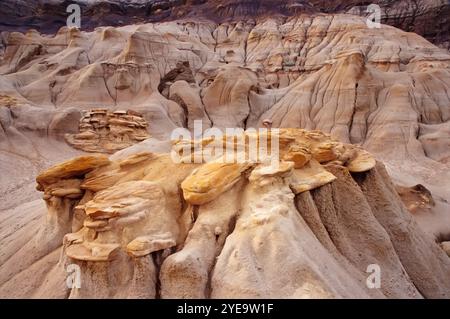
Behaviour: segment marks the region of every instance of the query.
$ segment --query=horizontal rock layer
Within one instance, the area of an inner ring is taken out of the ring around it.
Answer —
[[[200,131],[213,126],[218,128],[283,127],[297,127],[329,133],[345,142],[361,145],[404,175],[415,184],[421,183],[435,191],[437,179],[449,180],[449,120],[450,54],[434,46],[419,36],[386,26],[379,29],[368,29],[365,19],[349,15],[303,15],[285,19],[275,18],[219,23],[209,21],[193,22],[187,20],[163,23],[99,28],[92,32],[63,28],[53,37],[45,37],[34,31],[23,34],[14,32],[4,35],[5,51],[0,67],[0,90],[2,95],[0,140],[2,149],[26,155],[20,146],[29,137],[23,134],[29,131],[51,137],[78,133],[82,110],[105,108],[112,111],[127,109],[140,113],[148,124],[147,131],[153,137],[166,140],[176,127],[186,127],[193,132],[196,120],[201,123]]]
[[[123,1],[119,0],[97,1],[73,1],[69,3],[65,1],[58,0],[43,4],[38,1],[18,1],[4,0],[0,13],[0,24],[3,30],[20,31],[26,31],[31,28],[37,29],[41,32],[53,33],[66,24],[68,14],[65,10],[69,4],[78,3],[83,14],[82,29],[90,29],[104,25],[118,26],[126,24],[145,22],[157,22],[188,18],[208,18],[217,21],[262,18],[272,15],[291,16],[303,13],[315,13],[320,12],[335,13],[350,12],[354,14],[367,15],[367,2],[355,0],[340,0],[336,1],[312,0],[308,1],[298,0],[279,1],[275,0],[193,0]],[[428,38],[431,42],[449,48],[449,40],[450,22],[449,18],[450,6],[445,0],[389,1],[375,0],[371,3],[380,5],[382,9],[382,22],[410,32],[414,32]]]
[[[95,109],[89,112],[86,112],[80,120],[79,133],[75,134],[66,134],[65,138],[69,144],[78,149],[88,152],[113,153],[149,138],[147,131],[147,122],[139,115],[134,112],[121,111],[109,112],[105,109]]]
[[[449,265],[445,218],[449,185],[449,117],[450,55],[417,35],[392,28],[368,29],[364,19],[348,15],[302,15],[287,18],[278,16],[217,23],[210,20],[182,20],[174,22],[98,28],[92,32],[63,28],[54,36],[43,36],[35,31],[2,33],[0,72],[0,151],[7,190],[7,201],[22,204],[0,218],[1,225],[19,225],[1,228],[0,296],[188,298],[214,297],[416,297],[449,298]],[[147,140],[111,156],[83,155],[41,172],[36,179],[44,201],[22,202],[22,188],[16,186],[18,178],[27,186],[49,157],[63,158],[74,152],[61,139],[66,133],[86,141],[93,137],[90,131],[79,133],[80,121],[89,129],[82,112],[103,107],[107,113],[126,109],[143,116],[137,123],[114,118],[113,128],[148,123],[144,131],[165,141]],[[218,158],[194,161],[197,147],[219,142],[241,149],[235,156],[248,155],[247,140],[255,137],[250,128],[264,127],[275,133],[277,127],[300,127],[307,130],[284,129],[278,137],[281,150],[278,163],[264,160],[224,163]],[[440,209],[441,234],[424,232],[403,205],[385,170],[371,154],[384,160],[395,180],[404,180],[409,186],[421,183],[424,187],[400,188],[400,194],[413,212]],[[197,139],[176,141],[174,151],[193,149],[195,154],[177,153],[182,159],[176,162],[165,152],[148,152],[148,148],[164,148],[174,128],[186,127]],[[225,140],[198,139],[199,133],[213,126],[220,129],[233,128],[248,129],[242,144]],[[382,268],[381,289],[372,290],[366,284],[368,266],[375,264]],[[67,270],[75,263],[80,266],[82,287],[69,289],[65,285]],[[251,12],[253,4],[245,2],[245,6],[232,8],[238,12]],[[45,222],[36,220],[45,211]]]
[[[139,153],[120,159],[107,160],[101,155],[84,156],[67,161],[42,172],[37,179],[48,208],[47,221],[42,227],[46,232],[35,241],[42,244],[56,235],[48,229],[59,229],[58,236],[63,243],[60,263],[49,264],[51,278],[61,278],[65,272],[64,266],[79,265],[81,285],[70,289],[60,289],[59,297],[86,298],[128,297],[137,298],[381,298],[448,298],[450,294],[450,260],[446,242],[441,247],[422,231],[402,203],[382,165],[363,149],[331,139],[327,134],[295,129],[260,132],[258,138],[267,137],[273,144],[275,135],[279,141],[279,158],[276,162],[272,153],[263,158],[225,163],[223,157],[216,157],[198,164],[188,163],[186,156],[181,163],[175,163],[169,154]],[[368,265],[378,265],[382,270],[380,289],[371,289],[366,282]],[[43,280],[37,291],[28,289],[27,293],[36,296],[48,296],[49,291],[54,291],[55,281]],[[1,277],[0,294],[14,293],[14,280]],[[251,149],[236,142],[232,145],[248,155]],[[177,141],[174,146],[177,151],[180,144],[192,146],[196,141]],[[218,143],[209,139],[199,144]],[[250,138],[255,134],[246,132],[243,137]],[[226,148],[225,142],[216,146]],[[16,276],[27,274],[27,269]]]

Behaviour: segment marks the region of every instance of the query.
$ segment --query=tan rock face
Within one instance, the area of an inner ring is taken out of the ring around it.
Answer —
[[[195,145],[218,145],[220,152],[216,146],[211,151],[215,154],[225,154],[203,165],[192,173],[181,185],[185,199],[189,203],[195,205],[201,205],[213,200],[221,194],[233,187],[247,173],[250,180],[264,180],[264,177],[280,175],[292,175],[292,181],[296,194],[322,186],[334,180],[334,176],[326,171],[320,163],[338,162],[342,165],[346,165],[351,172],[365,172],[376,166],[376,160],[367,152],[350,145],[345,145],[320,132],[310,132],[298,129],[283,129],[279,130],[271,130],[261,133],[245,132],[233,138],[225,136],[218,141],[214,137],[198,141],[193,144],[189,141],[175,141],[175,147],[179,153],[181,147],[190,152],[195,150]],[[266,143],[269,153],[262,155],[259,143]],[[276,143],[280,147],[274,152],[271,143]],[[270,165],[276,157],[277,167]],[[252,158],[252,147],[257,156]],[[232,140],[231,157],[229,140]],[[195,155],[186,158],[193,161]],[[231,158],[233,162],[227,162],[227,158]],[[248,172],[254,168],[251,174]]]
[[[176,222],[177,215],[170,216],[170,212],[166,206],[165,196],[163,188],[156,183],[148,181],[133,181],[122,183],[97,193],[90,201],[76,208],[85,211],[84,227],[77,233],[68,235],[65,240],[67,245],[66,252],[68,256],[76,260],[95,261],[107,261],[113,259],[114,255],[121,246],[125,247],[127,253],[136,257],[145,256],[153,252],[163,250],[175,246],[178,229]]]
[[[328,171],[319,163],[315,160],[312,160],[300,170],[295,170],[293,175],[290,180],[290,186],[292,190],[295,194],[298,194],[312,190],[319,187],[327,184],[335,180],[336,178],[333,174]]]
[[[44,171],[36,177],[36,179],[39,188],[45,187],[45,186],[64,179],[83,175],[89,172],[98,167],[104,166],[110,163],[108,157],[104,155],[89,155],[85,156],[81,156],[60,164],[54,166]]]
[[[450,297],[450,261],[434,239],[420,229],[396,193],[385,170],[375,159],[383,160],[396,182],[405,181],[404,185],[424,184],[433,194],[437,205],[429,210],[440,209],[439,231],[443,241],[449,229],[446,223],[449,182],[450,55],[416,35],[385,26],[379,29],[368,29],[364,19],[349,15],[324,15],[320,14],[218,23],[198,20],[99,28],[91,32],[63,28],[53,38],[34,32],[1,34],[4,50],[0,64],[0,161],[2,166],[1,203],[10,213],[0,214],[1,227],[0,296],[91,297],[197,297]],[[182,160],[175,163],[168,149],[156,153],[158,142],[170,147],[169,135],[178,127],[187,127],[196,138],[177,141],[174,148]],[[66,275],[65,264],[80,264],[83,284],[79,290],[60,287]],[[198,134],[209,127],[247,129],[239,138],[200,138]],[[279,155],[251,158],[250,142],[261,137],[268,139],[268,149],[275,145]],[[221,162],[223,155],[208,156],[199,148],[218,144],[222,151],[231,146],[244,161]],[[58,138],[66,133],[68,142],[83,151],[116,153],[109,158],[99,155],[83,156],[55,166],[38,174],[44,168],[78,153]],[[369,290],[366,285],[368,264],[380,264],[383,274],[381,290]],[[36,176],[46,206],[28,189],[30,176]],[[155,137],[121,151],[116,151],[150,136]],[[255,133],[251,128],[268,128],[268,133]],[[47,213],[45,222],[37,222],[42,210]],[[202,124],[201,130],[194,132],[196,119]],[[82,119],[81,113],[94,110],[92,114]],[[116,114],[111,110],[131,110]],[[184,155],[185,147],[194,151]]]
[[[306,298],[357,297],[435,297],[450,296],[450,261],[441,248],[416,225],[398,197],[390,197],[393,188],[382,166],[374,161],[371,155],[358,147],[340,142],[321,132],[296,129],[272,130],[258,132],[245,132],[230,142],[229,136],[213,139],[176,141],[175,147],[216,144],[225,150],[230,145],[244,153],[231,158],[233,162],[225,162],[226,154],[195,164],[174,162],[170,154],[139,153],[109,161],[103,154],[80,157],[55,166],[42,173],[37,180],[48,204],[47,228],[59,230],[63,253],[60,265],[74,263],[80,265],[82,285],[69,291],[70,298],[114,297],[177,298],[282,297]],[[238,161],[251,153],[250,140],[256,137],[259,142],[263,136],[279,148],[277,161],[272,153],[253,160]],[[383,266],[383,284],[381,290],[369,290],[365,284],[366,267],[374,262]],[[409,240],[397,244],[403,237],[407,227]],[[380,211],[379,205],[389,208],[389,212]],[[363,250],[366,255],[354,255]],[[55,272],[65,271],[57,267]]]
[[[19,101],[16,106],[2,110],[0,135],[8,141],[3,147],[15,151],[29,138],[28,131],[50,136],[68,133],[70,142],[84,150],[112,152],[149,135],[132,133],[122,120],[115,123],[117,138],[111,135],[102,141],[101,132],[91,132],[88,126],[76,134],[81,109],[133,110],[139,112],[148,124],[148,133],[153,137],[166,141],[176,127],[186,127],[193,132],[195,120],[202,122],[202,130],[212,127],[226,128],[277,127],[319,130],[347,143],[359,145],[387,163],[389,170],[416,182],[436,188],[449,188],[435,182],[439,176],[449,181],[449,86],[449,53],[434,46],[419,36],[386,26],[376,29],[369,29],[364,18],[344,14],[311,16],[305,14],[283,19],[270,18],[219,23],[207,21],[180,21],[161,24],[146,24],[116,28],[104,27],[92,32],[84,32],[63,28],[53,37],[45,37],[36,32],[4,34],[5,52],[0,67],[0,73],[9,75],[0,80],[0,94]],[[334,156],[330,145],[320,145],[316,154],[318,162],[331,160]],[[297,154],[291,159],[301,166],[305,154]],[[361,157],[355,165],[364,170]]]
[[[25,34],[13,33],[5,35],[5,53],[0,72],[9,76],[1,81],[0,90],[29,104],[45,109],[81,108],[136,109],[151,123],[150,132],[152,136],[167,137],[176,126],[192,127],[193,120],[202,120],[204,127],[259,127],[268,119],[273,127],[297,127],[320,130],[333,135],[346,142],[359,143],[374,153],[410,158],[424,150],[436,161],[443,162],[449,156],[443,144],[448,142],[443,135],[448,129],[448,112],[449,54],[416,35],[385,26],[380,29],[369,29],[364,18],[348,15],[299,15],[283,20],[272,18],[222,23],[184,21],[113,28],[100,28],[93,32],[77,32],[63,28],[54,38],[44,37],[35,32]],[[394,146],[413,143],[417,146],[406,150]],[[24,112],[19,116],[30,126]],[[400,122],[405,124],[401,127],[395,125]],[[410,134],[402,134],[407,129]]]
[[[98,168],[108,165],[110,161],[105,155],[89,155],[85,156],[81,156],[54,166],[44,171],[36,177],[38,191],[44,192],[43,196],[48,212],[46,218],[46,222],[37,238],[41,243],[53,247],[59,247],[61,240],[66,233],[78,228],[77,223],[79,222],[76,215],[76,208],[79,203],[90,196],[81,186],[83,180],[86,174]]]
[[[250,164],[207,163],[195,171],[182,183],[183,193],[187,202],[194,205],[201,205],[211,201],[216,198],[222,193],[228,190],[239,181],[244,171],[250,167]]]
[[[65,137],[69,144],[78,149],[88,152],[113,153],[120,150],[142,141],[150,137],[147,131],[147,122],[139,115],[131,111],[118,111],[110,112],[105,109],[94,109],[84,114],[80,121],[78,134],[66,134]]]

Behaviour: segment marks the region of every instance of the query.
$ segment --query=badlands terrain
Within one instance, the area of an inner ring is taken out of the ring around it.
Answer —
[[[151,18],[170,9],[169,16],[148,23],[144,18],[114,26],[80,29],[64,27],[51,34],[46,27],[24,30],[10,23],[1,31],[0,64],[0,294],[4,298],[450,298],[450,53],[441,37],[429,35],[434,44],[417,34],[386,25],[370,29],[364,17],[343,13],[337,8],[322,14],[313,2],[291,1],[274,12],[260,8],[278,8],[275,1],[260,1],[256,9],[229,1],[186,1],[176,7],[148,13]],[[251,160],[249,142],[252,138],[277,139],[279,156],[275,162],[270,156]],[[246,160],[225,162],[221,155],[207,157],[203,147],[214,144],[220,149],[230,146]],[[241,128],[237,138],[202,138],[203,130]],[[366,284],[371,264],[382,270],[379,288]],[[79,285],[67,286],[68,269],[79,270]],[[172,138],[175,129],[185,128],[190,136]],[[213,2],[216,16],[204,14],[210,6]],[[41,15],[51,14],[56,7],[48,5]],[[24,26],[28,26],[27,7],[23,5]],[[190,12],[173,16],[183,8]],[[183,150],[194,150],[188,157]],[[182,158],[175,162],[174,153]]]

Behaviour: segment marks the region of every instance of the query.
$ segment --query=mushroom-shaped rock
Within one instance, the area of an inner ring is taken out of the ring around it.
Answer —
[[[246,163],[224,163],[220,160],[215,162],[206,163],[196,170],[182,182],[181,186],[182,186],[184,197],[187,202],[194,205],[202,205],[211,201],[229,189],[239,181],[243,173],[248,169],[252,167],[252,164]]]
[[[101,261],[111,260],[120,250],[136,257],[142,257],[155,251],[162,250],[175,246],[178,230],[176,221],[177,215],[171,211],[166,202],[166,196],[164,190],[158,183],[149,181],[131,181],[118,184],[99,192],[89,201],[78,208],[83,209],[87,217],[83,224],[83,228],[76,234],[70,234],[65,237],[67,256],[78,260]]]
[[[336,178],[333,174],[329,172],[316,160],[313,159],[301,169],[296,169],[293,173],[289,180],[290,187],[295,194],[298,194],[318,188],[336,180]]]
[[[347,165],[348,171],[356,173],[361,172],[365,172],[370,170],[376,166],[376,161],[374,157],[368,152],[364,150],[360,149],[356,149],[356,157],[349,161]]]
[[[80,244],[75,244],[67,247],[66,252],[67,256],[73,259],[83,261],[109,261],[114,259],[118,253],[121,245],[115,244],[104,244],[84,242]]]
[[[75,158],[56,165],[44,171],[37,176],[36,180],[38,184],[44,187],[54,183],[61,179],[65,179],[79,176],[83,175],[91,171],[96,168],[109,164],[110,162],[107,156],[103,155],[90,155],[86,156],[80,156]]]

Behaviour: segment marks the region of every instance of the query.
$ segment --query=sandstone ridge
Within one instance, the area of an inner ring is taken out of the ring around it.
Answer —
[[[0,38],[0,160],[2,171],[0,187],[0,296],[69,298],[189,298],[268,297],[449,298],[450,170],[450,54],[417,35],[391,27],[369,28],[364,18],[346,14],[313,14],[298,12],[294,16],[275,15],[215,20],[184,17],[175,21],[97,28],[89,32],[65,27],[50,37],[31,29],[25,33],[2,32]],[[255,1],[246,1],[237,7],[232,0],[216,12],[248,15],[255,11]],[[368,265],[379,265],[382,271],[381,289],[369,289],[366,283]],[[198,138],[207,129],[225,131],[228,127],[244,132],[236,138]],[[268,139],[268,154],[255,158],[251,142],[262,137]],[[68,269],[80,269],[81,287],[66,287]],[[170,142],[170,135],[179,129],[192,136]],[[218,150],[235,150],[231,159]],[[208,148],[218,145],[211,154]]]
[[[80,298],[130,297],[135,298],[212,298],[273,297],[316,298],[349,297],[445,298],[450,296],[450,259],[443,250],[448,248],[445,243],[440,247],[421,230],[400,200],[382,164],[376,162],[368,152],[349,144],[342,143],[321,132],[293,129],[257,133],[257,138],[278,136],[280,158],[275,163],[272,153],[256,160],[224,162],[220,156],[195,164],[186,155],[177,164],[170,154],[138,153],[128,156],[115,155],[109,159],[103,155],[88,155],[67,161],[45,170],[37,177],[38,189],[43,192],[48,212],[39,234],[31,241],[42,246],[61,241],[53,247],[63,252],[58,260],[46,264],[47,272],[34,278],[41,284],[27,286],[26,290],[17,289],[21,279],[26,278],[36,260],[49,259],[49,250],[31,253],[29,244],[8,259],[0,272],[0,295],[21,291],[24,296],[46,296]],[[382,288],[374,291],[366,286],[366,269],[369,264],[378,264],[383,269]],[[66,266],[76,263],[81,268],[81,287],[69,289],[62,286]],[[181,145],[217,143],[226,149],[227,136],[219,139],[174,141],[174,151],[179,151]],[[249,155],[246,143],[255,133],[244,132],[241,138],[231,140],[233,148]]]

